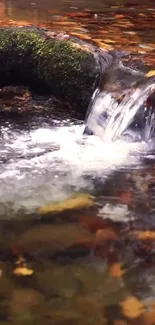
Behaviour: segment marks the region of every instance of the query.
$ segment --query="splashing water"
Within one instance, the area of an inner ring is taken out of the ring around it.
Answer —
[[[130,96],[125,97],[119,105],[112,92],[106,90],[102,91],[96,90],[92,99],[92,103],[88,112],[86,127],[93,131],[94,135],[90,136],[83,134],[84,124],[79,121],[68,120],[60,121],[57,119],[48,117],[39,119],[34,117],[25,126],[17,124],[2,123],[0,128],[1,134],[0,148],[1,152],[0,163],[0,218],[2,218],[7,210],[7,215],[13,217],[21,208],[33,213],[40,206],[67,198],[74,192],[84,191],[92,193],[96,187],[96,180],[100,180],[103,185],[109,174],[117,168],[125,168],[131,166],[141,166],[141,156],[144,156],[147,149],[147,144],[143,141],[139,141],[139,136],[135,142],[131,141],[126,142],[120,137],[124,132],[144,102],[154,89],[154,83],[148,80],[146,84],[141,86],[130,92]],[[147,120],[146,136],[149,137],[151,123],[153,123],[152,114]]]
[[[119,139],[128,128],[134,120],[135,116],[142,108],[144,113],[147,109],[145,106],[145,102],[155,89],[155,82],[151,80],[147,80],[146,84],[141,85],[135,89],[130,89],[126,95],[122,93],[120,97],[123,97],[120,104],[116,98],[114,98],[112,93],[97,90],[94,95],[91,106],[86,123],[86,128],[94,134],[100,137],[101,141],[110,142]],[[144,140],[148,140],[151,135],[151,129],[153,125],[154,118],[154,114],[151,110],[148,112],[142,132]],[[139,134],[130,130],[129,135],[137,141],[142,140]]]
[[[55,121],[55,126],[51,127],[49,119],[47,123],[39,121],[39,125],[35,125],[35,129],[27,130],[16,128],[9,125],[1,127],[1,139],[0,148],[1,152],[0,171],[0,218],[3,217],[3,213],[11,207],[11,212],[7,214],[11,217],[14,215],[12,210],[17,211],[22,208],[33,211],[39,206],[67,198],[75,191],[92,191],[94,187],[94,181],[96,177],[102,178],[103,183],[110,172],[119,166],[123,167],[138,164],[140,153],[145,148],[145,143],[126,143],[122,141],[107,143],[103,143],[98,136],[94,136],[90,137],[82,134],[85,125],[78,122],[67,121]],[[138,154],[134,156],[133,152]]]

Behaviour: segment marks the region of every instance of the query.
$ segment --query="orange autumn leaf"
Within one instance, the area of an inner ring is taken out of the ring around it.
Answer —
[[[89,17],[90,15],[90,13],[85,11],[84,12],[80,12],[76,11],[77,12],[69,13],[68,16],[71,17],[75,18],[78,17]]]
[[[144,306],[137,298],[133,296],[130,296],[122,302],[120,303],[122,310],[123,315],[131,319],[136,318],[143,314],[145,310],[144,307]]]
[[[115,17],[115,19],[121,19],[126,17],[122,14],[116,14]]]
[[[125,270],[123,270],[120,263],[113,263],[110,268],[110,273],[113,277],[120,278],[125,272]]]
[[[81,34],[78,32],[72,32],[71,34],[80,38],[80,39],[87,40],[91,39],[91,37],[87,35]]]
[[[104,229],[98,229],[96,233],[96,237],[97,241],[112,240],[118,240],[118,237],[114,231],[109,227],[108,227]]]
[[[139,231],[133,232],[134,236],[135,234],[139,240],[155,240],[155,231],[151,231],[147,230],[148,231]]]

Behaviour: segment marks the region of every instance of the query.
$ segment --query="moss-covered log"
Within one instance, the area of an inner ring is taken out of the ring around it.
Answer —
[[[59,98],[68,102],[80,111],[85,111],[89,102],[95,86],[98,81],[100,73],[100,64],[99,56],[94,47],[77,40],[67,35],[64,37],[58,37],[53,33],[48,31],[35,28],[0,28],[0,86],[4,85],[19,84],[31,86],[40,90],[43,90]]]

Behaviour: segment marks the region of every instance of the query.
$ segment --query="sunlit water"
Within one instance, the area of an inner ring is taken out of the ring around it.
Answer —
[[[63,122],[55,121],[55,126],[53,126],[43,123],[31,130],[22,130],[18,129],[12,130],[12,127],[8,126],[1,127],[1,141],[0,148],[1,152],[0,177],[0,203],[10,203],[10,207],[15,211],[22,207],[32,211],[43,204],[67,198],[74,191],[84,191],[88,192],[93,191],[94,181],[95,177],[100,177],[104,181],[109,173],[116,168],[123,167],[140,163],[140,155],[146,148],[145,143],[126,143],[122,141],[111,143],[102,142],[98,136],[87,136],[83,135],[84,125],[78,122],[65,121]],[[3,210],[2,208],[0,214],[3,215]]]

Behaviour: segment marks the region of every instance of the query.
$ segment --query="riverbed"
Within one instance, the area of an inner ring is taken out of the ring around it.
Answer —
[[[51,115],[1,119],[0,127],[0,254],[0,323],[5,324],[38,324],[66,325],[71,324],[95,325],[124,325],[128,324],[141,325],[153,325],[155,318],[154,306],[155,302],[154,272],[155,246],[155,207],[154,202],[155,194],[155,162],[154,149],[143,142],[132,143],[120,141],[113,143],[104,143],[97,137],[83,135],[84,127],[83,120],[60,113],[57,106],[57,113],[53,110]],[[108,50],[121,49],[132,52],[134,64],[139,60],[153,69],[155,61],[154,50],[155,27],[154,29],[155,7],[151,0],[147,2],[137,1],[120,1],[118,6],[110,0],[103,3],[98,0],[95,6],[93,1],[58,1],[54,3],[50,1],[5,1],[0,2],[0,25],[35,25],[72,34]]]

